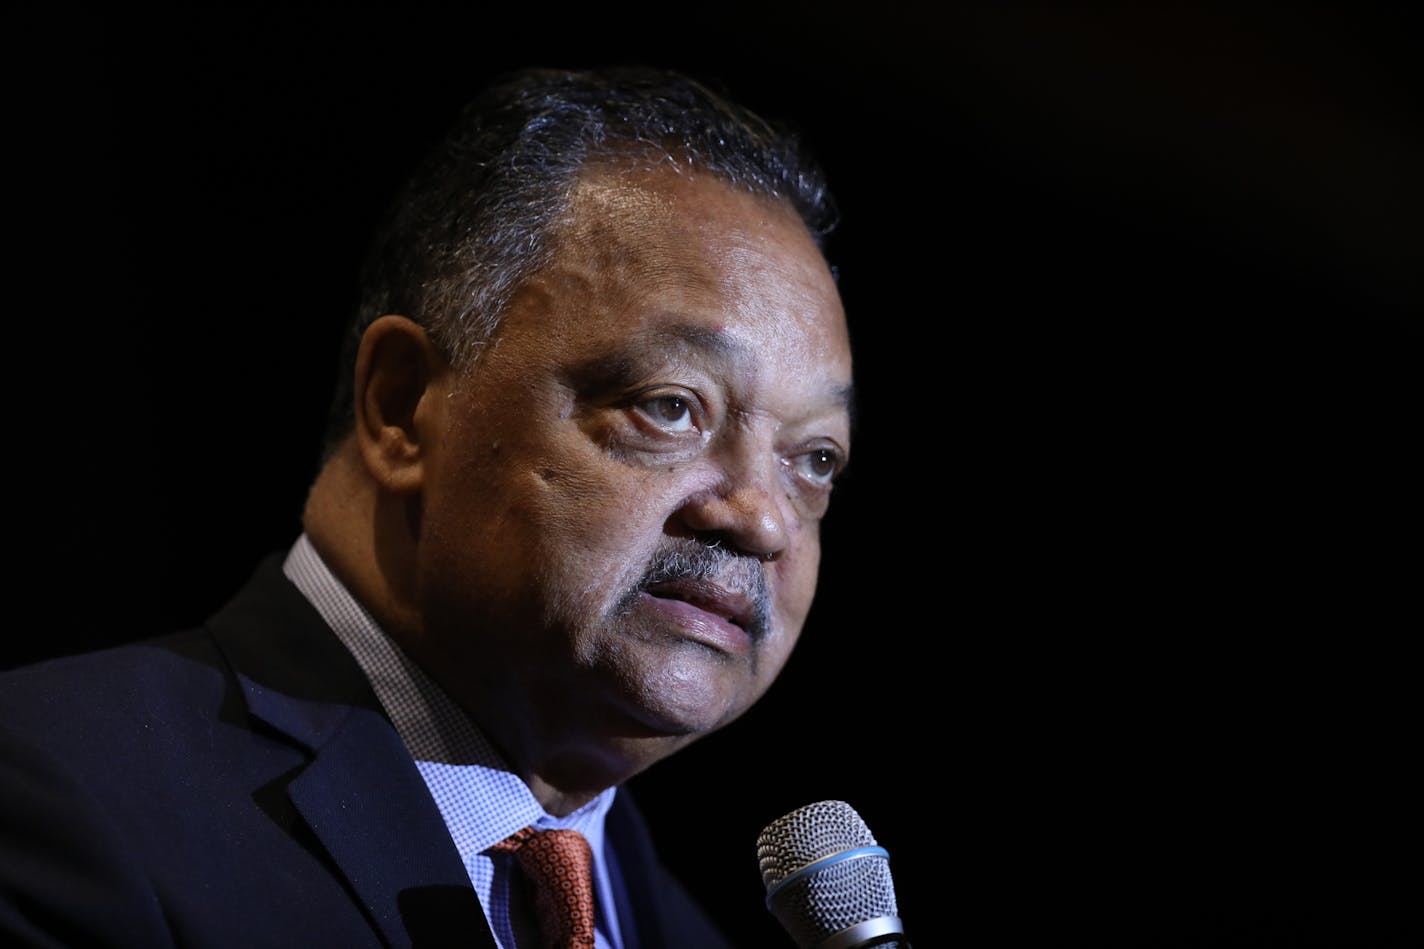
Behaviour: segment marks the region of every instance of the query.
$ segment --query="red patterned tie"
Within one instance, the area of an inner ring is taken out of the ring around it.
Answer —
[[[587,841],[579,832],[571,830],[538,831],[527,826],[489,849],[513,853],[524,872],[535,885],[535,909],[545,949],[592,949],[595,945],[592,853]]]

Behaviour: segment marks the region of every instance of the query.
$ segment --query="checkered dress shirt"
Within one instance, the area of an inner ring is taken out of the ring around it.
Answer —
[[[467,715],[379,627],[372,617],[332,574],[303,533],[294,543],[284,563],[284,573],[298,587],[356,659],[412,756],[441,813],[502,949],[514,949],[516,928],[522,933],[521,912],[511,913],[515,863],[509,855],[488,856],[483,851],[523,827],[533,825],[541,829],[567,828],[579,831],[589,840],[595,860],[595,896],[598,908],[597,939],[598,949],[635,949],[623,941],[617,923],[608,864],[604,851],[604,820],[617,790],[610,788],[582,808],[561,819],[545,813],[529,789],[505,764]]]

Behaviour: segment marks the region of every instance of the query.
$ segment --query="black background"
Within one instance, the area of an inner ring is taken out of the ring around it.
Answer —
[[[213,10],[22,8],[6,14],[7,381],[11,616],[5,665],[137,638],[198,621],[243,582],[256,558],[295,536],[363,241],[387,194],[481,81],[506,67],[640,61],[680,67],[799,127],[828,166],[845,221],[830,246],[852,322],[862,400],[854,463],[829,521],[823,589],[797,655],[764,702],[736,724],[634,781],[668,857],[745,946],[789,945],[762,905],[753,841],[767,821],[814,799],[848,800],[891,853],[901,908],[916,946],[1404,946],[1421,940],[1419,725],[1421,362],[1424,358],[1424,148],[1419,19],[1398,8],[1102,5],[864,5],[854,13],[810,4],[550,8],[242,6]]]

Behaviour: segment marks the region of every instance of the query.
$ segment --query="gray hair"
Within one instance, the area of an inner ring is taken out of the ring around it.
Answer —
[[[550,233],[566,211],[574,182],[583,168],[596,161],[664,160],[710,172],[729,184],[785,201],[795,208],[819,247],[838,221],[822,171],[794,132],[759,116],[692,78],[672,71],[630,66],[586,71],[531,69],[507,74],[467,104],[447,135],[407,181],[375,235],[361,274],[356,314],[343,343],[340,369],[325,438],[328,453],[352,430],[355,356],[364,330],[383,314],[401,314],[419,323],[456,368],[464,367],[492,337],[511,298],[525,280],[550,262]]]

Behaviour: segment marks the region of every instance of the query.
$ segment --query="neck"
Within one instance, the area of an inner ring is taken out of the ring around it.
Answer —
[[[373,616],[384,631],[402,645],[420,635],[421,623],[414,596],[414,571],[415,529],[408,512],[409,501],[380,492],[362,465],[353,440],[347,440],[322,467],[308,495],[302,521],[304,531],[329,568]]]

